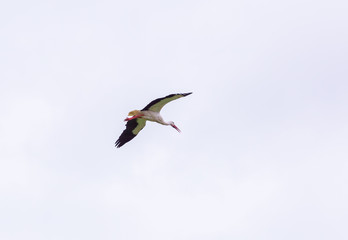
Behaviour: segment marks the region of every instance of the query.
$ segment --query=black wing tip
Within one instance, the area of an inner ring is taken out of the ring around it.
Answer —
[[[134,135],[130,137],[125,137],[127,138],[122,137],[122,134],[119,139],[115,142],[115,147],[118,148],[122,147],[122,146],[134,138],[136,135]]]
[[[187,96],[193,93],[194,92],[190,92],[188,93],[183,93],[180,95],[184,96]]]
[[[120,141],[116,141],[115,143],[115,147],[120,148],[123,144],[122,145]]]
[[[176,96],[180,95],[180,96],[184,97],[189,95],[193,93],[194,92],[189,92],[187,93],[179,93],[167,95],[167,96],[163,98],[166,98]]]
[[[133,138],[137,135],[131,132],[137,127],[138,123],[138,119],[134,119],[129,121],[126,124],[126,128],[122,133],[118,139],[115,143],[115,147],[119,148],[123,146],[125,144],[133,139]]]

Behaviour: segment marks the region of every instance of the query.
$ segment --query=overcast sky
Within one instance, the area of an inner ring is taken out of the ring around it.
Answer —
[[[178,1],[75,1],[26,1],[2,1],[0,10],[0,240],[93,240],[97,239],[110,240],[267,240],[348,239],[348,2],[341,0],[324,1],[318,0]],[[193,91],[192,95],[171,102],[162,109],[163,119],[174,121],[182,131],[150,122],[137,137],[119,149],[114,147],[114,143],[125,128],[123,120],[129,111],[142,108],[154,99],[170,94]]]

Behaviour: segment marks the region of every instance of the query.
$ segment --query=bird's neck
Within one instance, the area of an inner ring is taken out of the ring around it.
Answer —
[[[170,122],[165,121],[162,119],[158,120],[157,122],[163,125],[170,125]]]

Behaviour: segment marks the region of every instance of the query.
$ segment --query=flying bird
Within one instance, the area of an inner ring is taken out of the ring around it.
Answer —
[[[147,120],[159,123],[163,125],[170,125],[180,133],[180,129],[175,125],[173,121],[164,121],[160,114],[160,112],[164,105],[172,101],[185,96],[192,94],[192,92],[189,93],[171,94],[165,97],[159,98],[154,100],[147,105],[141,110],[133,110],[127,115],[132,117],[128,117],[123,121],[127,121],[126,128],[115,143],[115,146],[118,148],[122,146],[126,143],[133,139],[145,126]]]

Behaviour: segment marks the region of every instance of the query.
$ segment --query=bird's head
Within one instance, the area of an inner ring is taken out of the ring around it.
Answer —
[[[179,128],[175,125],[173,121],[171,121],[169,122],[170,126],[171,126],[179,132],[181,132]]]
[[[142,113],[138,110],[134,110],[130,112],[129,111],[128,116],[135,116],[140,114]]]

